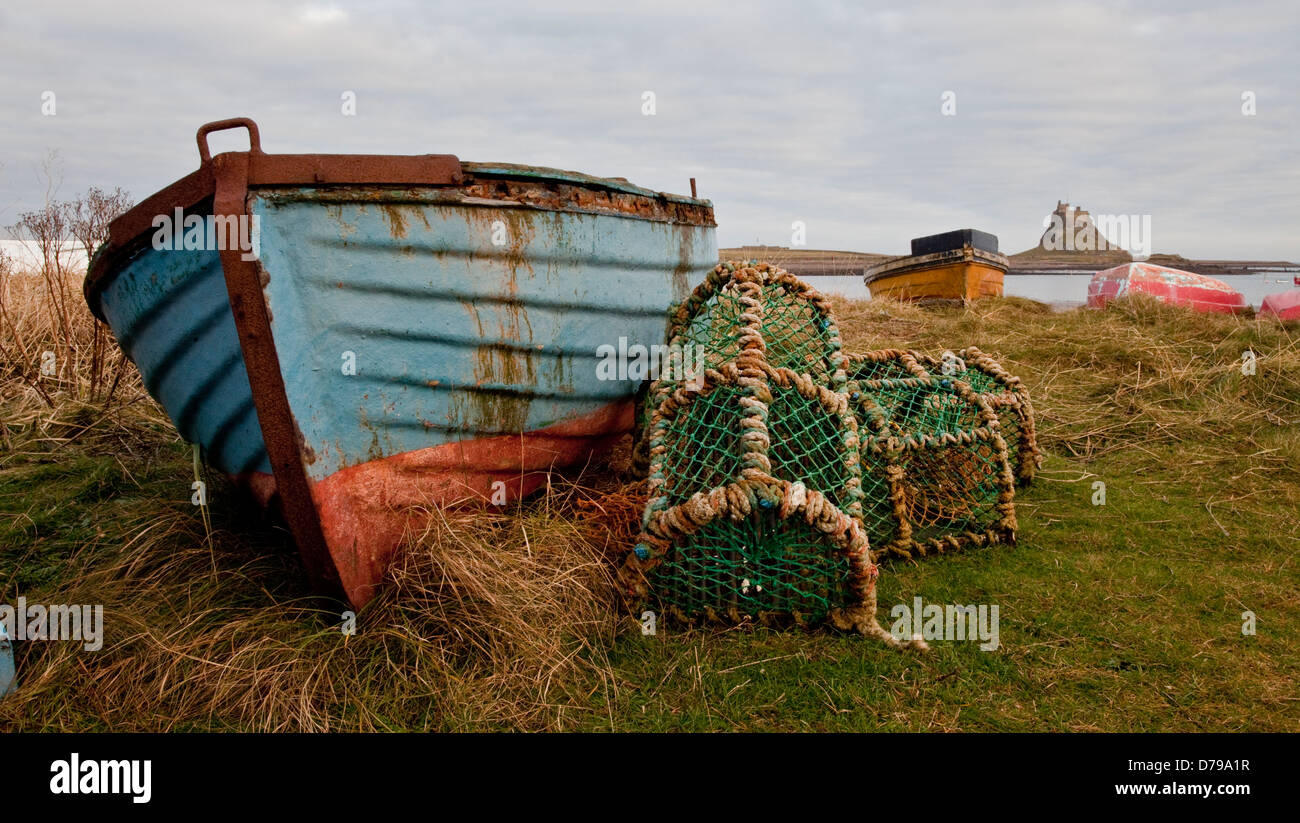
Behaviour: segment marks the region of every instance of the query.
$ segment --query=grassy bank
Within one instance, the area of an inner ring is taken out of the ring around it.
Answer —
[[[20,690],[0,703],[0,729],[154,729],[1079,730],[1300,730],[1300,559],[1300,330],[1248,319],[1198,316],[1147,302],[1124,302],[1105,312],[1051,313],[1028,300],[989,300],[967,309],[928,311],[881,301],[838,301],[835,309],[848,348],[913,347],[934,353],[974,343],[1029,385],[1047,460],[1034,485],[1018,493],[1019,544],[885,566],[880,583],[882,608],[903,602],[998,604],[1001,647],[986,653],[970,642],[935,642],[930,654],[898,653],[868,640],[827,631],[681,630],[667,625],[648,637],[605,596],[613,558],[627,550],[638,513],[630,476],[607,468],[556,481],[550,492],[509,513],[443,512],[414,541],[385,595],[357,615],[356,635],[340,632],[340,614],[308,600],[285,534],[219,478],[210,476],[210,527],[191,501],[192,459],[128,366],[112,386],[116,354],[99,356],[92,381],[92,328],[78,300],[69,301],[71,321],[46,311],[39,277],[4,281],[3,441],[0,445],[0,602],[103,603],[105,648],[89,653],[70,643],[17,643]],[[54,376],[39,373],[47,349],[68,367]],[[1242,636],[1243,611],[1257,615],[1258,634]],[[1257,374],[1242,375],[1241,355],[1256,352]],[[1106,505],[1093,505],[1095,481],[1106,483]]]

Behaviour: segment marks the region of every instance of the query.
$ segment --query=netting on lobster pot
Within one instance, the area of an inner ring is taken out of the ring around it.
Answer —
[[[875,569],[859,519],[861,497],[857,427],[844,394],[830,391],[808,375],[770,367],[758,357],[745,370],[730,362],[710,372],[702,389],[680,388],[659,399],[651,424],[649,494],[640,542],[619,572],[620,585],[630,601],[656,604],[667,614],[682,619],[829,621],[899,645],[875,620]]]
[[[839,333],[826,297],[779,267],[756,261],[732,261],[719,264],[675,311],[669,321],[667,348],[673,361],[660,370],[639,409],[636,460],[642,468],[647,462],[649,420],[659,399],[688,384],[698,388],[704,375],[729,363],[748,369],[757,358],[773,368],[788,368],[835,389],[846,379]]]
[[[860,424],[865,524],[876,556],[920,556],[976,545],[1015,541],[1014,484],[1005,440],[999,435],[997,416],[985,399],[959,380],[935,377],[910,377],[848,382],[847,390]]]
[[[756,261],[732,261],[719,264],[675,311],[668,326],[669,343],[690,351],[705,370],[742,359],[744,351],[759,351],[771,368],[787,368],[809,376],[832,388],[845,379],[839,332],[825,296],[779,267]],[[671,379],[659,381],[660,392],[671,391],[679,381]]]
[[[1008,446],[1014,476],[1018,484],[1027,484],[1032,480],[1042,461],[1042,456],[1037,444],[1034,413],[1028,392],[1019,377],[1011,375],[999,363],[973,345],[957,352],[946,352],[939,358],[918,354],[914,355],[918,362],[932,373],[960,380],[968,384],[987,401],[998,417],[1000,425],[999,429]]]
[[[924,367],[914,352],[896,349],[882,349],[863,353],[845,353],[844,360],[847,380],[860,384],[881,380],[931,376],[931,372]]]
[[[847,379],[845,389],[851,400],[851,407],[859,423],[860,439],[871,434],[867,419],[862,416],[864,408],[862,397],[885,382],[913,378],[929,378],[930,374],[909,351],[895,349],[884,349],[863,353],[845,354]],[[890,480],[891,474],[882,460],[874,459],[862,464],[862,479],[863,497],[860,515],[872,546],[884,547],[898,540],[903,522],[896,511],[893,488]],[[894,395],[890,394],[876,399],[880,401]]]

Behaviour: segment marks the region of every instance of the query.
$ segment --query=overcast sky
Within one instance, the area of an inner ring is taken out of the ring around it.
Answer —
[[[1009,253],[1035,244],[1045,215],[1065,197],[1097,214],[1151,214],[1154,250],[1196,257],[1300,260],[1300,11],[1295,3],[1068,3],[903,2],[897,3],[801,2],[740,4],[663,0],[642,4],[553,0],[530,4],[362,2],[43,3],[0,6],[0,226],[43,202],[42,159],[57,149],[63,198],[93,186],[126,188],[138,200],[198,166],[194,130],[205,121],[246,114],[259,123],[266,152],[454,153],[464,160],[496,160],[573,169],[685,194],[692,175],[715,205],[719,244],[790,244],[792,221],[806,222],[808,246],[902,254],[910,237],[961,227],[991,230]],[[343,91],[356,94],[356,117],[340,114]],[[41,114],[44,91],[55,92],[55,116]],[[955,92],[956,116],[941,114],[945,91]],[[642,115],[644,91],[655,92],[655,116]],[[1242,115],[1244,91],[1255,93],[1256,115]],[[213,151],[244,147],[232,132]]]

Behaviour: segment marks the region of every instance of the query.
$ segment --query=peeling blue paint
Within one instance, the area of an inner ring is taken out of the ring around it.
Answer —
[[[628,345],[663,343],[668,309],[717,262],[713,229],[611,215],[414,202],[351,203],[329,214],[313,202],[280,197],[258,197],[253,212],[261,216],[263,263],[271,275],[267,293],[290,406],[316,459],[307,468],[314,480],[372,458],[376,432],[385,457],[458,440],[528,431],[581,416],[634,395],[638,383],[597,379],[598,347],[628,338]],[[356,374],[348,374],[340,367],[347,352],[355,356]],[[674,273],[685,264],[686,276],[675,285]]]
[[[274,338],[290,406],[303,437],[309,477],[317,480],[360,462],[460,440],[532,430],[585,415],[635,394],[636,382],[597,379],[597,349],[625,337],[629,345],[663,343],[668,311],[717,263],[713,227],[601,211],[602,201],[589,208],[549,209],[467,195],[447,188],[380,190],[338,186],[262,188],[250,193],[252,214],[260,221],[260,253]],[[201,444],[210,463],[228,475],[270,471],[217,251],[163,251],[145,247],[118,271],[102,292],[101,307],[117,338],[185,439]],[[573,173],[466,164],[470,170],[552,180],[684,204],[707,202],[649,192],[619,180],[601,180]],[[356,373],[343,368],[350,356]]]

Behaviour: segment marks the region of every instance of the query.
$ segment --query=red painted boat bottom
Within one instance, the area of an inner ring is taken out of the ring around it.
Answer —
[[[588,415],[530,432],[462,441],[390,456],[343,469],[312,485],[312,494],[327,546],[348,600],[358,608],[373,597],[404,539],[424,527],[429,508],[465,504],[479,505],[520,500],[545,484],[552,470],[578,466],[608,449],[634,425],[634,408],[631,399],[607,405]],[[274,477],[260,473],[240,478],[262,505],[272,505],[276,496]]]
[[[1097,272],[1089,284],[1087,302],[1088,307],[1102,308],[1115,299],[1134,293],[1147,293],[1169,304],[1186,306],[1196,311],[1220,313],[1235,313],[1244,311],[1247,306],[1244,296],[1223,281],[1189,272],[1145,263],[1131,263]]]
[[[1263,316],[1268,315],[1284,320],[1300,319],[1300,288],[1266,296],[1262,302],[1259,314]]]

